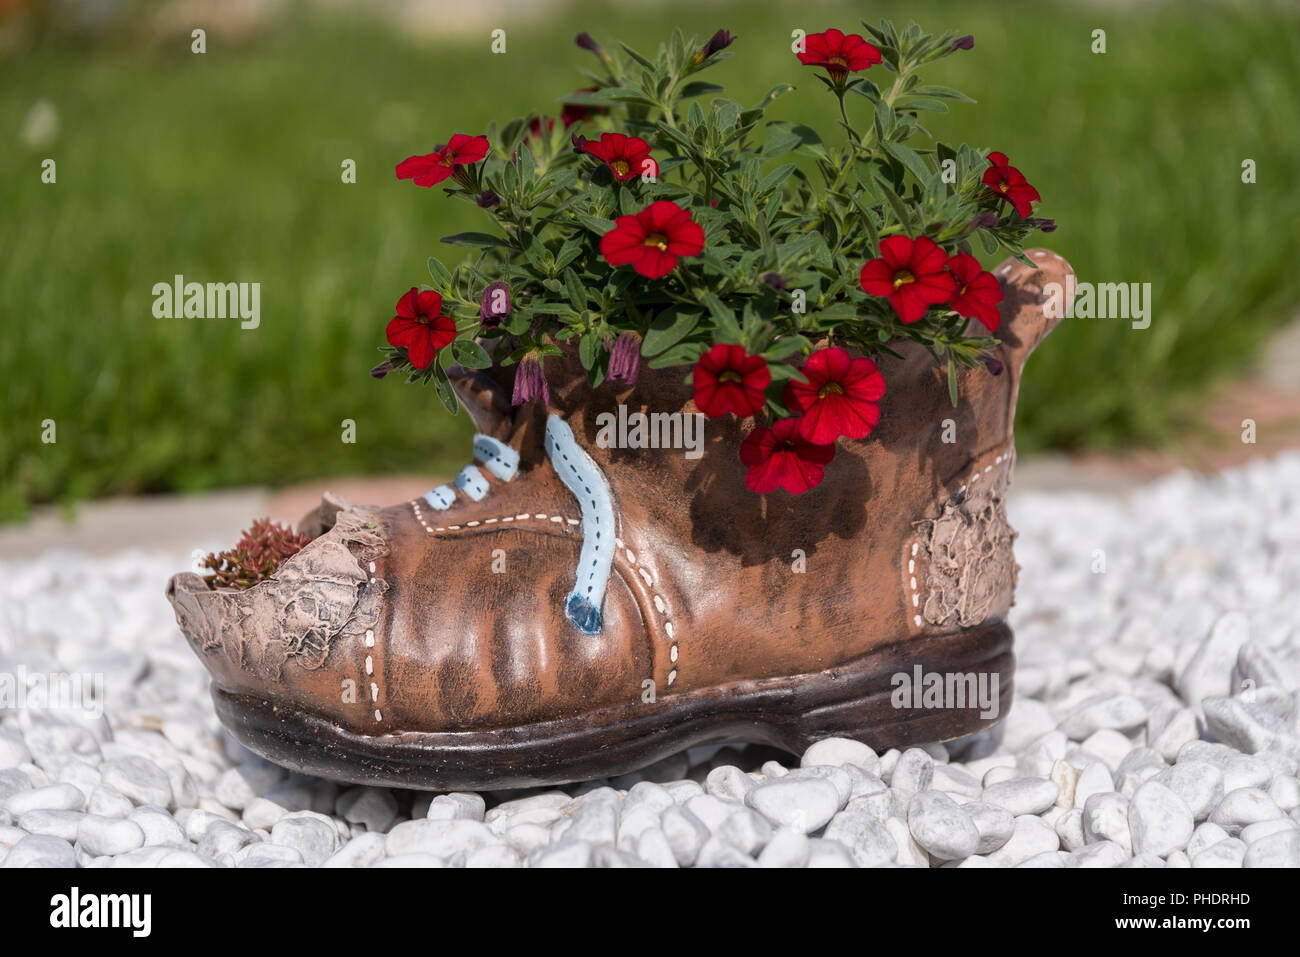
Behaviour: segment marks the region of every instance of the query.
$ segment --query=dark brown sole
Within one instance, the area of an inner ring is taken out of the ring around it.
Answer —
[[[212,693],[220,720],[243,745],[274,762],[303,772],[350,783],[446,791],[546,786],[626,774],[695,745],[730,742],[768,744],[798,755],[816,740],[836,736],[855,738],[879,750],[960,738],[996,724],[1010,709],[1014,663],[1011,629],[1003,622],[948,635],[908,640],[877,650],[842,666],[797,676],[747,681],[660,698],[657,702],[607,708],[564,719],[486,731],[416,733],[370,736],[345,730],[317,716],[261,698],[228,692],[213,685]],[[995,713],[984,717],[978,704],[945,707],[912,696],[896,704],[900,674],[913,678],[919,669],[921,674],[984,676],[989,690],[996,675]]]

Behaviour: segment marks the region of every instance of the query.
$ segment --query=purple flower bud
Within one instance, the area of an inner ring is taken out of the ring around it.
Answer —
[[[544,376],[540,360],[532,355],[523,359],[516,368],[512,399],[512,405],[520,405],[526,402],[540,402],[545,405],[549,405],[550,399],[549,389]]]
[[[638,376],[641,339],[636,333],[625,332],[618,336],[610,352],[608,374],[610,379],[622,379],[629,385],[635,385]]]
[[[575,42],[578,47],[589,51],[599,56],[603,56],[605,52],[598,42],[594,40],[589,33],[584,31],[575,37]]]
[[[395,363],[391,360],[385,360],[370,370],[370,375],[376,379],[382,379],[396,368]]]
[[[785,289],[787,285],[786,281],[780,273],[776,272],[768,272],[761,277],[762,281],[778,291]]]
[[[973,35],[966,35],[953,41],[950,47],[950,51],[969,50],[973,48],[974,44],[974,39]]]
[[[1003,371],[1003,363],[999,360],[990,356],[984,356],[983,361],[989,373],[995,376],[1000,375]]]
[[[481,300],[480,315],[481,326],[485,328],[496,328],[511,312],[511,296],[508,284],[503,281],[496,281],[488,285],[483,293]]]
[[[1049,233],[1053,232],[1058,228],[1055,219],[1046,218],[1032,217],[1025,221],[1028,225],[1045,233]]]
[[[998,215],[989,210],[980,214],[973,219],[971,225],[971,229],[982,228],[989,229],[995,227],[998,222]]]
[[[502,201],[500,196],[490,189],[487,189],[476,196],[476,202],[479,207],[486,209],[499,205]]]
[[[571,135],[571,142],[575,153],[579,155],[584,155],[585,151],[583,147],[588,142],[588,138],[576,132]]]
[[[697,62],[701,62],[716,53],[730,46],[737,38],[724,29],[719,29],[697,53]]]

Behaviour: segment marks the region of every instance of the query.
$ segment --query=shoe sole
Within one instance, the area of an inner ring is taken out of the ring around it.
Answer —
[[[1014,665],[1011,629],[1004,623],[993,623],[953,634],[902,641],[831,669],[796,676],[744,681],[664,697],[655,703],[604,708],[575,717],[492,730],[371,735],[352,732],[314,714],[258,697],[211,688],[219,719],[243,745],[277,764],[321,777],[357,784],[445,791],[547,786],[617,776],[645,767],[692,746],[731,742],[768,744],[799,755],[815,741],[834,736],[858,739],[879,751],[964,737],[997,724],[1010,708]],[[997,676],[995,713],[986,717],[976,703],[963,707],[897,702],[898,674],[913,679],[919,667],[921,675],[983,675],[988,689]]]

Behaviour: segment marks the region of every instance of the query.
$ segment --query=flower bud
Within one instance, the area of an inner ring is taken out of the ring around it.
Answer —
[[[549,405],[550,399],[549,389],[544,376],[540,360],[533,356],[528,356],[519,363],[515,374],[512,401],[512,405],[520,405],[526,402],[540,402],[545,405]]]
[[[638,376],[641,339],[636,333],[624,332],[618,336],[610,352],[608,374],[610,379],[622,379],[629,385],[635,385]]]
[[[502,198],[491,189],[487,189],[476,196],[476,202],[479,207],[486,209],[492,208],[501,204]]]
[[[974,39],[973,35],[966,35],[953,41],[950,47],[950,51],[969,50],[973,48],[974,44]]]
[[[494,328],[500,325],[502,321],[510,315],[512,303],[509,286],[505,281],[497,281],[488,285],[484,291],[481,298],[480,319],[483,328]]]
[[[737,38],[724,29],[719,29],[694,55],[693,62],[698,65],[710,57],[731,45]]]

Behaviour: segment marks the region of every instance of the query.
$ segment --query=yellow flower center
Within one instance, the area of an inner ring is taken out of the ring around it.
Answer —
[[[743,381],[741,376],[735,371],[730,369],[721,373],[718,377],[718,381],[721,383],[729,383],[733,382],[738,383]]]
[[[668,243],[668,237],[661,233],[656,232],[646,236],[643,244],[647,246],[652,246],[657,248],[661,251],[666,252]]]
[[[629,164],[625,160],[619,159],[611,162],[610,165],[611,169],[619,176],[626,176],[630,170]]]
[[[839,67],[847,67],[847,60],[841,56],[831,56],[827,62],[832,65]]]
[[[824,398],[829,394],[844,395],[844,389],[839,383],[831,382],[822,387],[818,394],[818,398]]]
[[[895,275],[893,283],[896,290],[903,285],[915,282],[915,277],[909,270],[899,270]]]

